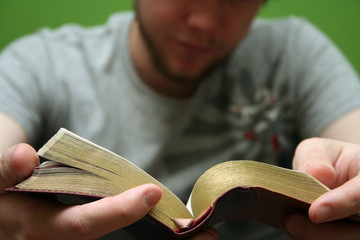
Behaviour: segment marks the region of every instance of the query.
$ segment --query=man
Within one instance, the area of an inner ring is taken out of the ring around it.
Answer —
[[[360,235],[358,224],[328,222],[354,214],[360,210],[360,160],[360,130],[356,127],[360,119],[360,89],[357,76],[332,44],[321,34],[305,21],[293,18],[275,21],[253,21],[263,0],[136,0],[136,18],[131,14],[114,15],[105,26],[87,30],[74,26],[65,27],[53,32],[46,30],[16,43],[3,52],[0,59],[0,112],[1,151],[0,178],[1,189],[13,185],[28,176],[39,161],[32,147],[22,143],[27,142],[36,148],[60,127],[65,127],[131,160],[157,178],[184,199],[195,179],[205,170],[216,163],[231,159],[252,159],[285,166],[308,172],[334,190],[322,196],[312,204],[308,216],[296,215],[288,216],[280,228],[292,239],[357,239]],[[0,197],[0,236],[5,239],[93,239],[129,225],[144,216],[160,199],[162,193],[155,185],[143,185],[114,197],[79,206],[67,206],[26,195],[2,193]],[[203,232],[192,239],[225,239],[284,239],[285,235],[275,229],[253,223],[241,222],[230,222],[216,226],[219,233],[212,229]]]

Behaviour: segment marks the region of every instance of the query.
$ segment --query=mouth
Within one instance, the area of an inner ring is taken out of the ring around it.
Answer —
[[[199,60],[203,60],[210,57],[214,54],[215,50],[215,49],[212,45],[193,42],[183,41],[176,41],[176,44],[179,50],[179,54],[183,57],[189,60],[197,61]]]

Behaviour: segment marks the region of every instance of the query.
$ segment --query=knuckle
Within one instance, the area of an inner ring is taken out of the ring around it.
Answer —
[[[127,226],[133,223],[141,218],[145,216],[148,211],[143,205],[138,203],[137,200],[132,200],[132,201],[125,204],[121,204],[120,207],[116,208],[113,213],[113,217],[115,220],[116,218],[118,223],[121,223],[122,227]],[[119,203],[117,199],[111,197],[106,199],[108,200],[106,201],[110,201],[110,205],[116,206],[117,204],[119,207]]]
[[[314,138],[310,138],[302,140],[298,145],[296,149],[297,152],[304,151],[310,149],[316,151],[314,150],[318,149],[313,146],[319,146],[321,141],[321,139],[316,137],[312,137]]]
[[[34,228],[28,227],[24,227],[22,231],[18,231],[17,234],[17,239],[32,240],[45,240],[46,238],[40,236],[32,229]]]
[[[126,225],[128,225],[138,219],[134,219],[134,214],[133,209],[132,209],[129,207],[122,207],[122,208],[118,210],[116,214],[118,219],[121,219],[121,223],[122,222]]]
[[[301,239],[312,240],[329,240],[350,239],[357,239],[359,238],[355,236],[359,236],[360,232],[358,227],[356,223],[352,224],[348,222],[333,222],[329,223],[325,223],[315,224],[312,223],[305,228],[304,235]]]
[[[326,229],[328,230],[319,231],[317,235],[320,238],[315,238],[313,239],[326,240],[338,240],[339,238],[339,233],[338,231],[330,230]]]
[[[92,228],[91,223],[86,216],[82,208],[79,208],[79,213],[72,218],[69,225],[69,231],[73,236],[77,236],[76,239],[89,239],[90,233]]]
[[[14,212],[14,216],[18,217],[17,218],[15,225],[17,226],[15,231],[17,238],[15,239],[34,240],[45,240],[47,239],[46,234],[43,230],[42,227],[36,224],[38,222],[33,219],[34,215],[35,217],[36,211],[28,210],[32,208],[27,209],[28,205],[27,206],[23,206],[23,207]]]
[[[6,156],[9,154],[2,154],[0,160],[1,158],[0,167],[0,177],[1,181],[0,185],[2,188],[7,187],[7,186],[10,182],[14,182],[16,178],[16,175],[15,175],[11,165],[11,161],[8,160],[9,156]]]
[[[295,152],[295,156],[301,157],[301,161],[306,165],[304,167],[308,166],[309,168],[313,163],[315,158],[317,161],[327,162],[327,157],[324,153],[326,152],[326,145],[321,138],[317,138],[316,137],[312,138],[306,139],[300,142],[296,148]]]
[[[21,219],[19,220],[21,221],[11,221],[11,226],[8,225],[10,224],[6,224],[7,228],[3,234],[4,235],[4,239],[14,239],[33,240],[44,240],[46,239],[40,232],[38,227],[33,224],[32,222],[26,221],[26,222]],[[0,231],[0,236],[2,236],[1,232],[2,228]]]
[[[348,195],[348,199],[347,197],[349,203],[350,209],[354,211],[354,213],[358,212],[360,208],[360,195],[356,192],[352,192]]]
[[[312,145],[314,143],[319,142],[321,139],[317,137],[310,137],[312,138],[307,138],[301,141],[299,145],[302,145],[300,146],[305,145],[303,146]]]
[[[311,227],[304,232],[305,236],[304,235],[304,239],[313,240],[332,240],[333,238],[333,233],[329,231],[324,231],[322,224],[311,224]]]

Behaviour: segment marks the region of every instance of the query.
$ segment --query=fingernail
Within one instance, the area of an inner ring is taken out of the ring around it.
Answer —
[[[331,218],[331,217],[333,214],[333,209],[329,206],[321,206],[323,207],[319,207],[316,214],[316,222],[322,222],[326,221]]]
[[[292,216],[288,218],[285,224],[286,230],[290,235],[297,237],[301,237],[303,233],[303,223],[304,225],[302,218],[299,216]]]
[[[160,192],[156,190],[148,190],[144,195],[143,199],[146,206],[151,208],[151,207],[155,206],[158,201],[160,200],[161,196],[162,195],[158,193]]]

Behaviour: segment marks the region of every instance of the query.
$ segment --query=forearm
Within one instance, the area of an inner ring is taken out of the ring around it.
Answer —
[[[26,134],[24,130],[15,120],[1,112],[0,113],[0,153],[4,152],[5,150],[11,146],[19,143],[26,142],[27,140]]]
[[[336,120],[326,128],[320,133],[319,137],[326,138],[330,138],[340,140],[342,141],[355,143],[360,144],[360,107],[356,109],[355,109]]]

